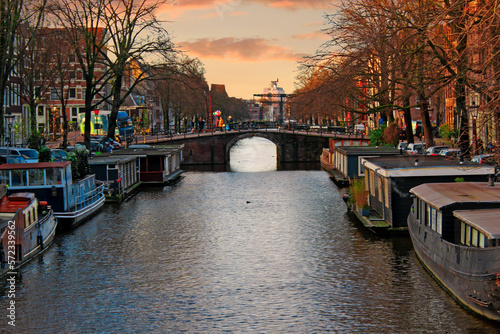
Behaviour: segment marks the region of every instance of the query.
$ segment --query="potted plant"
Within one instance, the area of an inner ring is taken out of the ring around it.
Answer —
[[[355,206],[358,213],[363,216],[369,216],[369,210],[370,208],[368,204],[368,192],[364,186],[364,180],[358,178],[353,180],[350,187],[351,198],[353,203]]]

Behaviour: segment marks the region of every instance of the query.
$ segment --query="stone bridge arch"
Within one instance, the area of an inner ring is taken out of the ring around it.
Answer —
[[[222,133],[218,132],[211,134],[200,134],[168,139],[162,142],[157,142],[158,145],[165,144],[183,145],[183,153],[184,165],[208,164],[225,164],[229,163],[229,151],[234,144],[239,140],[246,138],[258,136],[269,140],[275,144],[277,148],[277,160],[279,163],[300,162],[319,162],[323,148],[328,147],[328,137],[315,134],[297,133],[274,130],[245,130],[243,131],[231,131]]]
[[[240,135],[236,136],[227,142],[225,149],[225,155],[228,164],[230,161],[230,151],[233,146],[239,141],[246,138],[259,137],[264,138],[275,144],[277,148],[277,157],[278,163],[281,162],[281,154],[282,144],[280,140],[274,135],[264,132],[249,132],[245,133],[241,133]]]

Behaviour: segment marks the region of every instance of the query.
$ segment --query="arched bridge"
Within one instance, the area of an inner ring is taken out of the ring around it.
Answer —
[[[278,162],[282,163],[293,162],[318,162],[322,153],[322,149],[328,146],[328,137],[324,134],[273,130],[265,129],[257,130],[238,130],[232,131],[197,134],[190,134],[180,137],[176,137],[163,141],[159,141],[158,144],[169,144],[184,145],[183,153],[184,159],[184,164],[227,164],[230,160],[230,149],[237,141],[242,139],[256,136],[265,138],[276,144],[277,150]]]

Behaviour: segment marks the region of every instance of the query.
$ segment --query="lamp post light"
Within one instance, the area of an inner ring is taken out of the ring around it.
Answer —
[[[100,125],[98,123],[99,109],[95,109],[94,111],[95,119],[95,126],[96,134],[99,135],[99,133]]]
[[[472,152],[475,156],[478,148],[477,141],[477,133],[476,124],[478,115],[479,105],[475,105],[475,101],[472,101],[472,105],[468,107],[472,118],[472,132],[473,136],[472,141],[473,139],[472,147],[473,151]]]

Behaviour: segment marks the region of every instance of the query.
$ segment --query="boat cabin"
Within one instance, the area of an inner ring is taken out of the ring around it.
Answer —
[[[376,146],[341,146],[336,148],[334,163],[335,167],[345,178],[350,179],[360,177],[364,177],[364,169],[360,159],[367,157],[382,156],[392,156],[400,154],[399,150],[395,148],[386,146],[374,147]]]
[[[36,163],[8,164],[0,165],[0,183],[7,185],[9,193],[28,191],[34,193],[37,198],[47,202],[55,212],[62,212],[75,210],[89,201],[89,197],[96,188],[96,184],[95,175],[89,175],[80,180],[74,181],[72,177],[70,160],[61,162],[46,162]]]
[[[442,156],[421,156],[395,155],[397,156],[375,157],[362,158],[362,164],[365,169],[365,189],[368,190],[369,206],[377,215],[374,219],[383,220],[388,224],[389,228],[407,228],[407,218],[413,202],[409,193],[410,189],[425,183],[433,183],[454,182],[458,177],[467,182],[487,182],[490,175],[495,174],[495,167],[474,163],[469,161],[461,162],[457,159],[452,159]]]
[[[140,184],[139,177],[137,172],[139,164],[139,156],[101,155],[103,154],[92,157],[88,162],[91,170],[98,180],[108,184],[106,200],[120,201],[131,194],[136,187]]]
[[[108,156],[125,156],[138,157],[139,161],[139,167],[138,165],[139,174],[138,178],[142,183],[155,184],[164,184],[172,181],[178,178],[182,172],[180,166],[183,160],[182,157],[182,152],[183,146],[153,146],[145,147],[141,146],[142,147],[122,149],[106,154]]]
[[[411,189],[410,192],[413,196],[412,211],[418,221],[439,234],[442,238],[450,243],[482,248],[500,246],[500,185],[491,185],[486,182],[452,182],[445,183],[422,184]]]
[[[332,168],[326,168],[329,169],[334,168],[335,162],[335,151],[337,147],[352,146],[370,146],[370,139],[360,138],[362,139],[342,138],[334,137],[336,138],[329,138],[329,148],[324,148],[322,153],[321,162],[328,166]]]

